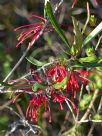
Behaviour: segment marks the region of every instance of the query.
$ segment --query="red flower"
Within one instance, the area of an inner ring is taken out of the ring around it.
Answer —
[[[61,66],[56,64],[56,65],[49,68],[47,72],[47,76],[51,79],[51,81],[57,82],[61,82],[67,75],[68,74],[67,71],[64,66]]]
[[[78,70],[74,73],[76,73],[76,75],[78,78],[82,83],[84,86],[89,80],[86,78],[89,76],[89,72],[86,70]]]
[[[69,79],[67,83],[66,91],[69,92],[67,91],[71,91],[71,92],[74,96],[75,99],[76,97],[76,91],[80,89],[79,81],[84,85],[90,80],[87,79],[88,73],[87,71],[80,70],[76,70],[78,71],[72,71],[70,75]]]
[[[44,26],[44,23],[40,21],[32,24],[29,24],[22,26],[19,27],[14,30],[15,31],[20,29],[24,29],[20,34],[20,36],[18,38],[18,44],[15,46],[18,47],[23,44],[24,41],[29,38],[33,38],[32,39],[30,42],[28,47],[30,48],[33,44],[35,40],[36,40],[39,35],[41,31]],[[32,16],[40,19],[46,22],[47,20],[44,18],[39,16],[33,15]]]
[[[46,110],[48,114],[49,112],[48,116],[49,114],[49,122],[51,122],[51,117],[50,106],[48,104],[48,98],[46,94],[42,91],[40,91],[35,95],[34,95],[28,106],[27,110],[26,111],[26,117],[30,117],[31,119],[31,121],[36,121],[34,122],[38,121],[38,116],[40,107],[41,107],[43,104],[45,109],[44,114]],[[63,109],[62,103],[66,100],[66,96],[60,92],[56,92],[56,90],[53,90],[49,96],[50,96],[51,99],[52,97],[52,102],[55,102],[53,103],[58,102],[60,105],[62,111]]]
[[[71,73],[69,80],[68,80],[66,89],[68,93],[68,90],[72,92],[71,93],[75,96],[73,97],[76,98],[76,92],[79,88],[79,85],[77,80],[75,76],[75,74],[76,73],[72,72]]]
[[[51,94],[53,98],[53,102],[58,102],[60,105],[62,111],[63,109],[62,103],[65,101],[66,97],[66,96],[60,92],[58,92],[52,91],[52,94]]]
[[[38,113],[41,106],[44,105],[45,109],[46,108],[47,98],[46,96],[42,94],[37,94],[39,95],[34,95],[28,106],[27,110],[26,111],[26,117],[30,117],[31,119],[31,121],[38,121]]]

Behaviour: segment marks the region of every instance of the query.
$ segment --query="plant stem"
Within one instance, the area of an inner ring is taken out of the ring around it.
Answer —
[[[82,32],[83,35],[85,31],[87,26],[90,19],[90,12],[89,3],[87,1],[87,18],[84,26]]]
[[[79,97],[79,101],[80,102],[83,92],[83,85],[82,83],[81,88]],[[78,110],[76,118],[76,125],[79,117],[79,104],[78,102]]]
[[[65,101],[71,112],[74,120],[76,123],[76,120],[73,110],[70,105],[67,99]]]
[[[5,78],[3,81],[4,82],[8,81],[7,80],[12,74],[20,64],[25,57],[28,52],[30,49],[31,48],[27,48],[23,55],[16,64],[10,72]]]
[[[81,119],[80,122],[83,122],[87,117],[90,112],[95,100],[96,100],[97,95],[99,91],[100,90],[95,90],[93,97],[90,103],[88,108],[87,109],[85,113]]]

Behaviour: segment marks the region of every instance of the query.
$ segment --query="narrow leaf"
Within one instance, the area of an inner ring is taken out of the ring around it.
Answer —
[[[69,42],[68,41],[65,35],[64,34],[64,33],[61,28],[60,28],[54,15],[53,12],[50,2],[47,2],[45,9],[46,9],[46,12],[51,23],[54,28],[59,35],[66,45],[70,48]]]
[[[96,36],[102,31],[102,21],[91,33],[87,36],[83,43],[82,47],[83,47],[87,44]]]
[[[31,56],[30,57],[26,57],[27,60],[32,64],[38,66],[42,66],[46,63],[39,61]]]

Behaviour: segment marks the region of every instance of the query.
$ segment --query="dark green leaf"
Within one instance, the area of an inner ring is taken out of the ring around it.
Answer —
[[[45,9],[46,9],[46,12],[51,23],[55,29],[56,31],[59,35],[66,45],[70,48],[69,42],[68,41],[65,35],[64,34],[64,33],[61,28],[60,28],[54,15],[52,9],[50,2],[47,2]]]
[[[32,64],[38,66],[42,66],[46,63],[39,61],[31,56],[30,57],[26,57],[27,60]]]

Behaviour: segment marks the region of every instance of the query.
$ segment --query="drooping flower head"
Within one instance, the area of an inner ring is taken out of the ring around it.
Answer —
[[[67,92],[71,92],[73,95],[75,99],[76,97],[76,90],[77,92],[80,88],[80,83],[84,85],[88,82],[90,81],[87,79],[87,78],[89,74],[88,71],[84,70],[86,71],[82,70],[75,70],[77,71],[72,70],[70,74],[69,80],[67,81],[67,85],[66,90]]]
[[[39,95],[34,95],[29,104],[26,112],[26,117],[30,117],[31,119],[31,121],[38,121],[38,115],[40,107],[43,105],[45,109],[47,109],[46,105],[47,107],[46,103],[47,105],[47,97],[46,96],[42,94],[37,94]]]
[[[26,39],[31,38],[31,40],[28,47],[30,48],[33,44],[34,42],[40,34],[41,31],[44,26],[44,25],[47,20],[44,18],[33,14],[31,17],[34,17],[42,20],[43,21],[36,22],[34,23],[21,26],[13,30],[16,31],[20,29],[24,29],[23,30],[20,34],[18,38],[18,44],[16,45],[17,49],[20,45],[22,45]]]
[[[63,109],[62,103],[65,102],[66,98],[66,96],[60,92],[53,90],[51,93],[52,98],[53,102],[55,102],[56,104],[56,102],[60,104],[60,107],[62,111]]]

